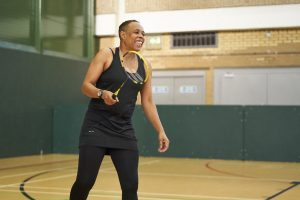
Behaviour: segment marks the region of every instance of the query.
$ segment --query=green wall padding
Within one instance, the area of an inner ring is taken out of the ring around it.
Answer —
[[[52,144],[53,107],[56,105],[69,105],[82,103],[86,103],[88,99],[81,94],[80,89],[82,80],[88,65],[88,62],[48,56],[39,54],[8,49],[0,48],[0,58],[1,62],[0,73],[0,145],[0,157],[6,157],[26,155],[39,154],[42,149],[44,153],[52,153]]]
[[[171,147],[167,153],[162,154],[157,151],[158,145],[156,133],[145,117],[141,107],[137,106],[134,113],[133,122],[139,142],[139,146],[140,154],[146,156],[158,156],[210,158],[235,159],[242,159],[242,135],[240,134],[242,130],[242,122],[241,124],[242,112],[241,107],[201,106],[157,106],[160,117],[162,122],[171,142]],[[78,152],[78,139],[81,126],[86,108],[85,104],[80,106],[59,106],[55,108],[54,115],[54,120],[53,149],[55,153],[74,153]]]
[[[245,139],[245,159],[249,160],[294,161],[300,161],[300,106],[250,106],[245,108],[245,130],[246,134]]]
[[[149,123],[146,119],[140,106],[137,106],[133,117],[133,123],[136,130],[136,135],[139,141],[139,146],[140,154],[144,156],[188,157],[193,158],[225,159],[244,160],[287,161],[294,162],[300,162],[300,148],[299,144],[300,138],[300,106],[181,106],[175,105],[173,106],[157,106],[160,117],[171,142],[169,151],[163,154],[157,152],[158,144],[156,133]],[[59,153],[78,153],[78,139],[81,125],[87,105],[83,104],[76,106],[62,106],[56,107],[54,117],[54,152]]]
[[[5,110],[1,107],[0,122],[0,157],[20,156],[22,155],[39,154],[41,150],[46,153],[51,152],[52,148],[52,126],[51,122],[52,114],[52,109],[48,108],[40,108],[28,107],[23,109],[19,108],[15,108],[12,104],[8,106],[11,107]],[[19,104],[20,108],[23,104]]]
[[[78,148],[79,134],[84,117],[85,112],[87,108],[85,105],[81,105],[83,106],[59,106],[55,107],[54,113],[53,126],[53,152],[56,153],[76,153],[78,152]]]
[[[139,139],[139,145],[142,155],[149,156],[160,156],[191,157],[233,159],[242,159],[242,153],[241,155],[242,145],[242,125],[241,121],[242,117],[242,112],[241,107],[231,106],[157,106],[160,117],[171,143],[170,149],[167,153],[161,154],[157,152],[158,145],[156,133],[147,121],[142,112],[141,106],[137,108],[134,117],[134,124],[136,128],[136,134]]]

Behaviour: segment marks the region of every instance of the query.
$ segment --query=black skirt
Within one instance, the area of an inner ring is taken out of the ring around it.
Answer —
[[[134,129],[132,125],[131,118],[123,117],[122,116],[110,111],[95,109],[92,108],[90,105],[87,111],[82,125],[79,142],[79,146],[96,146],[110,148],[128,149],[133,150],[138,150],[137,145],[137,138],[136,140]]]

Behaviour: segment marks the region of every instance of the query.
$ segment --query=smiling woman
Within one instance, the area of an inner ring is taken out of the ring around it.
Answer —
[[[116,48],[107,48],[100,50],[92,61],[89,67],[82,85],[82,92],[91,99],[82,127],[80,136],[79,145],[80,149],[79,156],[79,165],[76,180],[71,189],[70,200],[83,200],[87,198],[90,190],[93,186],[104,155],[109,154],[118,173],[122,191],[122,200],[137,200],[138,178],[138,164],[139,158],[137,142],[131,120],[138,94],[140,91],[142,105],[146,116],[152,124],[158,135],[159,146],[158,151],[163,153],[168,149],[169,141],[166,135],[158,115],[157,110],[152,98],[151,77],[151,68],[149,63],[138,52],[142,49],[145,39],[145,34],[144,29],[138,21],[134,20],[129,20],[122,23],[119,27],[120,46]]]
[[[119,29],[119,36],[122,44],[123,41],[125,44],[120,46],[125,46],[125,45],[133,49],[131,50],[137,51],[141,50],[143,44],[145,39],[145,33],[143,28],[138,21],[134,20],[130,20],[126,21],[122,24],[121,25]],[[122,49],[122,51],[124,50],[126,49]]]

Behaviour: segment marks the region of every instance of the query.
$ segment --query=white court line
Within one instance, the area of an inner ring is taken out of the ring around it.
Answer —
[[[12,178],[15,177],[28,175],[40,173],[47,172],[51,170],[44,170],[42,171],[34,171],[25,173],[21,173],[12,175],[1,176],[0,179]],[[52,170],[54,171],[58,171],[67,169],[71,169],[75,167],[65,167],[63,168],[57,168]]]
[[[77,174],[75,173],[70,174],[61,176],[59,176],[48,178],[41,179],[30,181],[26,184],[28,184],[40,182],[51,180],[53,180],[63,178],[74,176]],[[160,161],[158,160],[153,160],[155,161],[150,161],[139,164],[140,165],[146,165],[156,163]],[[100,169],[100,174],[102,170],[103,173],[104,172],[114,169],[116,168],[113,165],[112,167],[108,167],[103,169]]]
[[[263,199],[257,198],[229,197],[215,196],[201,195],[179,195],[171,194],[153,193],[138,193],[139,195],[139,199],[152,200],[180,200],[181,198],[185,199],[188,198],[191,200],[196,198],[196,200],[203,199],[210,199],[229,200],[261,200]],[[68,193],[64,192],[52,192],[34,191],[30,191],[31,194],[47,194],[68,196],[69,195],[69,191]],[[120,195],[98,194],[89,194],[90,197],[101,197],[116,198],[120,198]],[[19,191],[14,190],[0,189],[0,191],[5,192],[10,192],[19,193]],[[149,195],[160,196],[169,196],[167,197],[142,197],[143,194]],[[91,193],[93,191],[92,189]]]
[[[12,175],[0,176],[0,180],[3,179],[15,177],[27,175],[36,174],[45,172],[54,171],[58,171],[68,169],[77,169],[77,165],[76,167],[69,167],[55,168],[46,170],[36,171],[29,172],[25,173],[21,173]],[[112,163],[110,161],[103,161],[102,164]]]
[[[262,199],[252,198],[247,198],[225,197],[210,196],[196,195],[182,195],[158,193],[140,193],[138,194],[145,195],[150,195],[174,197],[178,200],[179,197],[185,198],[189,197],[191,198],[210,199],[231,200],[260,200]],[[190,175],[180,175],[176,174],[156,173],[139,173],[142,175],[166,176],[175,176],[186,177],[207,178],[224,178],[221,176],[212,176]],[[29,183],[33,183],[45,181],[50,180],[58,179],[66,177],[74,176],[76,174],[74,173],[66,175],[42,179],[40,179],[33,181],[27,182]],[[43,194],[55,194],[68,195],[69,193],[50,192],[36,191],[30,191],[30,193]],[[150,197],[152,198],[146,197],[140,197],[140,199],[157,200],[176,200],[174,199],[168,198]],[[18,192],[20,191],[16,191],[1,189],[1,188],[13,186],[17,186],[21,183],[14,183],[16,184],[12,184],[0,186],[0,190],[2,191],[13,192]],[[121,196],[111,195],[106,195],[92,194],[89,196],[100,197],[117,198]],[[114,172],[110,172],[111,169],[114,169],[114,166],[102,169],[103,172],[108,173],[116,173]],[[146,162],[140,164],[140,165],[144,165],[151,164],[159,162],[159,160],[154,160]],[[100,192],[113,193],[117,191],[114,191],[93,190],[90,192]],[[246,179],[253,180],[252,178],[236,177],[223,177],[226,178],[231,178]],[[33,188],[30,186],[26,186],[26,188]]]
[[[189,174],[179,175],[181,174],[163,173],[145,173],[139,172],[139,175],[161,176],[168,176],[179,177],[198,178],[217,179],[229,179],[257,181],[257,180],[262,181],[266,181],[285,182],[292,182],[296,180],[292,179],[294,180],[288,179],[280,179],[264,178],[246,177],[226,176],[211,176],[203,175]],[[25,173],[15,174],[14,175],[0,176],[0,179],[15,177],[26,175],[41,173],[51,171],[57,171],[67,169],[77,168],[75,167],[65,167],[63,168],[56,168],[49,170],[37,171]],[[109,171],[115,168],[113,167],[109,167],[111,168],[101,169],[103,168],[99,169],[105,173],[112,173]],[[153,160],[151,161],[150,161],[143,163],[143,165],[155,163],[156,163],[160,160]],[[111,161],[103,161],[102,164],[112,163],[111,162]],[[0,187],[1,189],[1,184]]]
[[[177,174],[159,173],[139,173],[139,175],[161,176],[174,177],[181,177],[186,178],[188,177],[193,178],[197,178],[216,179],[227,179],[240,180],[259,181],[257,180],[264,181],[275,181],[287,183],[285,182],[291,182],[295,180],[275,179],[255,178],[236,177],[228,176],[214,176],[194,175],[181,175]],[[77,174],[75,173],[70,174],[61,176],[47,178],[35,180],[28,182],[30,185],[30,183],[34,183],[52,180],[64,178],[74,176]],[[114,166],[103,169],[101,169],[99,170],[103,172],[101,173],[116,173],[114,172],[109,171],[115,168],[114,167]],[[21,184],[19,183],[15,183],[11,184],[5,185],[0,185],[0,189],[2,188],[14,186]],[[140,165],[144,165],[151,164],[159,162],[159,160],[154,160],[146,162],[140,164]]]
[[[55,195],[61,195],[65,196],[69,195],[69,193],[57,192],[51,192],[35,191],[30,191],[30,193],[35,194],[43,194],[52,195],[50,194]],[[105,195],[96,195],[97,198],[98,197],[102,197],[117,198],[121,196]],[[5,192],[9,192],[20,193],[20,191],[8,190],[4,189],[0,189],[0,191]],[[95,195],[90,194],[89,196],[95,196]]]
[[[183,174],[165,173],[161,173],[139,172],[139,175],[157,176],[174,177],[193,178],[197,178],[216,179],[227,179],[240,180],[259,181],[274,182],[278,182],[289,183],[294,181],[296,180],[280,179],[262,178],[254,178],[256,177],[251,178],[230,176],[213,176],[190,174]],[[103,172],[106,173],[111,173],[113,172],[105,171]]]
[[[28,184],[40,182],[52,180],[64,178],[75,176],[78,173],[71,173],[73,174],[68,174],[66,175],[47,178],[41,179],[30,181],[26,184]],[[16,185],[20,185],[20,182],[16,183],[15,183],[4,185],[0,185],[0,189],[7,187],[16,186]],[[153,161],[144,162],[139,164],[139,166],[142,165],[146,165],[156,163],[160,161],[158,160],[151,160]],[[115,168],[114,167],[113,165],[112,167],[104,168],[105,169],[100,169],[100,171],[104,171],[102,172],[108,171]]]
[[[179,198],[180,197],[185,198],[189,197],[187,198],[210,198],[219,199],[220,197],[214,196],[201,195],[177,194],[171,193],[173,194],[167,193],[158,193],[142,192],[138,192],[139,195],[150,196],[166,196],[174,198],[175,197]],[[69,191],[71,190],[66,188],[50,187],[43,187],[29,186],[25,188],[32,189],[37,189],[52,190]],[[109,190],[92,189],[91,192],[92,193],[104,193],[117,194],[121,194],[121,191]],[[229,200],[241,199],[241,198],[233,197],[222,197],[220,198],[223,199],[231,199]],[[242,198],[243,200],[250,200],[250,198]],[[253,199],[252,197],[251,200]],[[255,200],[257,200],[256,198]]]

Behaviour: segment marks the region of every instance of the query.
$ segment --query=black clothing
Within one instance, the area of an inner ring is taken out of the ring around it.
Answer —
[[[138,161],[139,157],[138,153],[137,142],[131,120],[134,110],[138,92],[142,89],[143,84],[135,83],[130,79],[138,77],[145,79],[145,71],[142,60],[138,57],[138,68],[136,74],[128,74],[122,66],[119,56],[119,48],[116,48],[112,62],[108,69],[102,73],[99,79],[96,83],[96,87],[102,89],[114,92],[124,83],[118,95],[119,102],[113,105],[106,105],[102,99],[91,99],[85,117],[81,130],[79,144],[80,149],[79,156],[78,170],[76,180],[72,187],[70,195],[70,200],[85,200],[94,184],[102,161],[105,154],[110,154],[112,160],[118,174],[120,183],[122,190],[122,200],[137,200],[138,178]]]
[[[143,84],[136,84],[128,78],[127,72],[125,70],[122,66],[119,56],[119,49],[118,47],[113,55],[113,60],[109,68],[102,73],[95,87],[114,92],[124,83],[118,95],[119,102],[113,105],[106,105],[102,99],[91,99],[81,130],[79,146],[97,146],[101,147],[125,149],[137,150],[137,141],[131,119],[134,110],[138,92],[143,88]],[[138,56],[138,65],[137,74],[144,79],[146,74],[142,60]]]
[[[117,170],[120,183],[122,190],[122,200],[137,200],[138,180],[138,161],[139,157],[138,152],[133,150],[117,149],[108,149],[100,147],[90,146],[84,146],[80,148],[78,169],[77,176],[76,180],[72,187],[70,196],[70,200],[86,200],[90,191],[94,184],[102,161],[105,154],[110,154],[111,158],[116,169]]]

